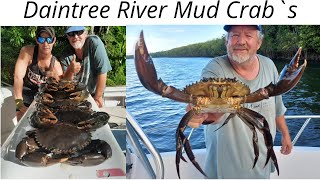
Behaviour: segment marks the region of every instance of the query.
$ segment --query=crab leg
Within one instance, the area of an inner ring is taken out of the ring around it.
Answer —
[[[181,137],[181,128],[183,129],[182,131],[184,131],[186,129],[187,123],[194,115],[196,113],[192,110],[191,110],[185,114],[181,120],[176,131],[176,168],[179,179],[180,177],[180,167],[179,169],[180,159],[181,159],[186,162],[185,158],[182,155],[182,147],[185,140],[186,139],[181,139],[184,137]]]
[[[69,159],[65,157],[59,158],[51,158],[46,152],[42,152],[38,151],[40,149],[33,138],[26,137],[21,140],[17,146],[16,150],[15,157],[19,159],[21,163],[22,163],[27,166],[38,167],[44,167],[63,162],[68,160]],[[31,130],[29,133],[32,134]]]
[[[238,114],[240,118],[251,130],[253,134],[253,138],[252,138],[254,150],[255,157],[254,162],[253,169],[255,166],[259,156],[259,152],[258,143],[257,133],[255,129],[254,124],[252,124],[252,123],[248,121],[242,116]],[[215,130],[216,131],[218,130],[228,123],[230,119],[234,117],[237,114],[231,113],[220,127]]]
[[[53,165],[58,163],[62,163],[68,160],[68,158],[67,157],[61,158],[56,159],[52,158],[45,153],[43,152],[33,152],[24,156],[21,160],[22,163],[27,166],[36,167],[45,167]]]
[[[271,83],[267,86],[265,88],[261,88],[256,91],[253,93],[247,96],[246,100],[244,102],[248,103],[252,102],[256,102],[265,99],[267,99],[272,96],[275,96],[283,94],[289,91],[296,86],[302,76],[307,64],[307,60],[304,60],[304,62],[300,67],[299,65],[299,61],[301,53],[302,48],[300,47],[293,58],[289,64],[285,66],[281,72],[277,83],[275,84]]]
[[[237,114],[231,113],[220,127],[215,130],[216,132],[218,130],[228,123],[231,118],[236,117],[234,116]]]
[[[178,101],[182,102],[189,103],[193,100],[192,99],[191,95],[186,94],[179,90],[174,87],[166,85],[161,79],[158,79],[156,70],[152,59],[148,52],[146,45],[144,40],[143,31],[141,31],[139,40],[136,44],[135,49],[135,58],[134,56],[135,62],[136,70],[141,83],[146,89],[164,97]]]
[[[92,118],[88,120],[82,121],[77,124],[77,127],[80,129],[89,129],[94,130],[99,128],[103,126],[108,123],[110,116],[108,113],[104,112],[95,112],[92,114]]]
[[[273,148],[273,139],[271,134],[270,131],[268,123],[264,117],[260,114],[256,112],[246,108],[241,108],[239,112],[237,113],[241,119],[243,119],[249,122],[255,126],[263,135],[264,136],[265,144],[267,148],[267,159],[265,165],[266,166],[269,161],[270,158],[270,156],[273,161],[279,176],[279,169],[276,156],[275,155]],[[260,119],[262,122],[262,123],[259,121]]]
[[[112,150],[109,144],[106,142],[102,140],[92,140],[90,144],[84,149],[74,155],[74,157],[69,158],[68,161],[64,162],[67,164],[77,166],[75,165],[88,166],[93,166],[98,165],[104,162],[104,161],[112,156]]]
[[[242,117],[244,116],[239,115],[240,119],[250,128],[253,134],[252,140],[253,144],[255,157],[253,167],[251,168],[254,168],[257,162],[259,156],[259,152],[258,141],[257,132],[256,132],[254,124],[253,124],[249,121],[246,119]]]
[[[176,167],[178,176],[180,179],[180,169],[179,171],[180,158],[185,161],[185,160],[182,155],[182,145],[184,146],[186,153],[189,159],[198,170],[205,176],[207,175],[203,172],[203,171],[200,166],[195,159],[195,157],[192,151],[192,149],[189,140],[185,137],[184,132],[190,119],[194,116],[196,112],[192,109],[185,114],[181,120],[176,131]]]

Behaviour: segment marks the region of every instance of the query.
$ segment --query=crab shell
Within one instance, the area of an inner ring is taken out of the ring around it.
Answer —
[[[36,129],[36,133],[35,138],[37,143],[42,147],[56,154],[69,154],[74,153],[86,147],[91,141],[91,133],[87,131],[78,129],[77,127],[69,124],[59,123],[49,128],[43,129]]]
[[[41,84],[39,90],[42,92],[52,93],[53,92],[62,91],[70,93],[78,91],[84,90],[86,89],[86,85],[82,83],[80,83],[73,81],[66,80],[60,79],[62,80],[58,80],[53,77],[49,77],[46,81],[46,83]]]
[[[199,96],[207,96],[219,91],[223,92],[225,92],[221,94],[221,97],[243,96],[250,94],[250,90],[248,86],[241,82],[236,80],[235,78],[205,78],[201,80],[201,81],[188,86],[184,89],[184,93],[191,94]],[[218,97],[218,94],[214,95],[210,97]]]
[[[250,94],[250,90],[248,86],[239,81],[236,80],[236,78],[205,78],[198,82],[197,82],[186,87],[183,91],[186,94],[188,94],[198,98],[192,100],[194,105],[202,112],[227,112],[234,113],[241,107],[240,104],[243,104],[242,100],[246,98],[246,96]]]

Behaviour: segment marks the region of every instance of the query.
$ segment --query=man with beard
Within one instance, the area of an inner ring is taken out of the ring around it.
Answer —
[[[105,47],[103,43],[99,37],[95,35],[88,35],[88,32],[84,26],[72,26],[67,28],[66,33],[70,46],[65,48],[60,59],[61,63],[64,73],[64,79],[72,80],[76,81],[81,82],[87,85],[88,90],[99,107],[103,107],[103,95],[106,83],[107,76],[107,72],[112,69],[109,61]]]
[[[254,150],[252,140],[252,132],[249,127],[245,124],[236,116],[231,119],[225,126],[217,130],[223,123],[229,115],[229,113],[205,113],[194,116],[187,125],[194,128],[198,127],[205,121],[211,123],[205,127],[205,136],[207,152],[205,164],[205,172],[208,178],[226,178],[231,179],[246,178],[244,179],[270,178],[270,173],[274,171],[274,166],[271,159],[265,167],[267,151],[263,136],[258,130],[258,137],[259,159],[253,169],[254,155]],[[249,26],[224,25],[224,30],[228,32],[226,39],[227,55],[215,58],[208,63],[202,72],[202,78],[216,77],[223,78],[235,78],[240,81],[249,86],[251,93],[262,87],[266,86],[271,82],[276,83],[278,76],[277,70],[272,60],[256,53],[262,44],[263,37],[262,28],[260,25]],[[244,104],[244,107],[251,109],[263,115],[269,124],[272,136],[274,139],[277,127],[282,135],[282,144],[281,153],[286,155],[290,153],[292,148],[291,140],[285,120],[284,115],[286,109],[283,104],[281,95],[257,102]],[[187,111],[192,107],[188,104]]]

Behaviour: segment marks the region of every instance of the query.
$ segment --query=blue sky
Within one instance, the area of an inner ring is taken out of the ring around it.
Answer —
[[[223,30],[223,26],[213,25],[190,25],[186,26],[182,25],[154,25],[150,26],[140,25],[126,26],[126,51],[127,55],[132,55],[134,51],[134,46],[138,38],[140,31],[143,30],[145,39],[149,52],[156,52],[166,50],[191,44],[208,41],[213,39],[222,37],[222,35],[227,33]]]

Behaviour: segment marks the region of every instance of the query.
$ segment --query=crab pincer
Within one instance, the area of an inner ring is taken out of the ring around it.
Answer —
[[[301,54],[302,48],[300,47],[293,58],[292,59],[290,63],[283,68],[280,74],[279,79],[273,92],[271,95],[274,96],[278,95],[283,94],[289,91],[296,86],[302,76],[303,73],[306,67],[307,63],[306,58],[301,66],[299,66],[299,62]]]
[[[302,48],[300,47],[288,65],[285,65],[280,74],[278,80],[276,84],[271,83],[267,86],[263,88],[261,88],[249,95],[247,97],[245,101],[247,103],[256,102],[260,101],[264,99],[268,99],[269,97],[284,94],[288,92],[292,89],[294,88],[301,78],[305,69],[307,65],[307,60],[305,59],[303,64],[299,66],[299,62],[301,54]]]
[[[169,86],[166,84],[160,79],[158,79],[156,70],[151,56],[149,55],[144,38],[143,31],[141,31],[139,38],[135,46],[135,58],[134,56],[135,62],[136,70],[141,83],[145,88],[154,93],[170,99],[176,100],[176,101],[188,103],[192,101],[192,97],[190,95],[186,94],[172,86]]]
[[[153,92],[157,94],[161,95],[161,92],[159,92],[157,73],[151,57],[148,52],[144,39],[143,31],[141,31],[138,42],[136,43],[135,50],[135,64],[137,71],[138,76],[140,80],[144,87]]]

